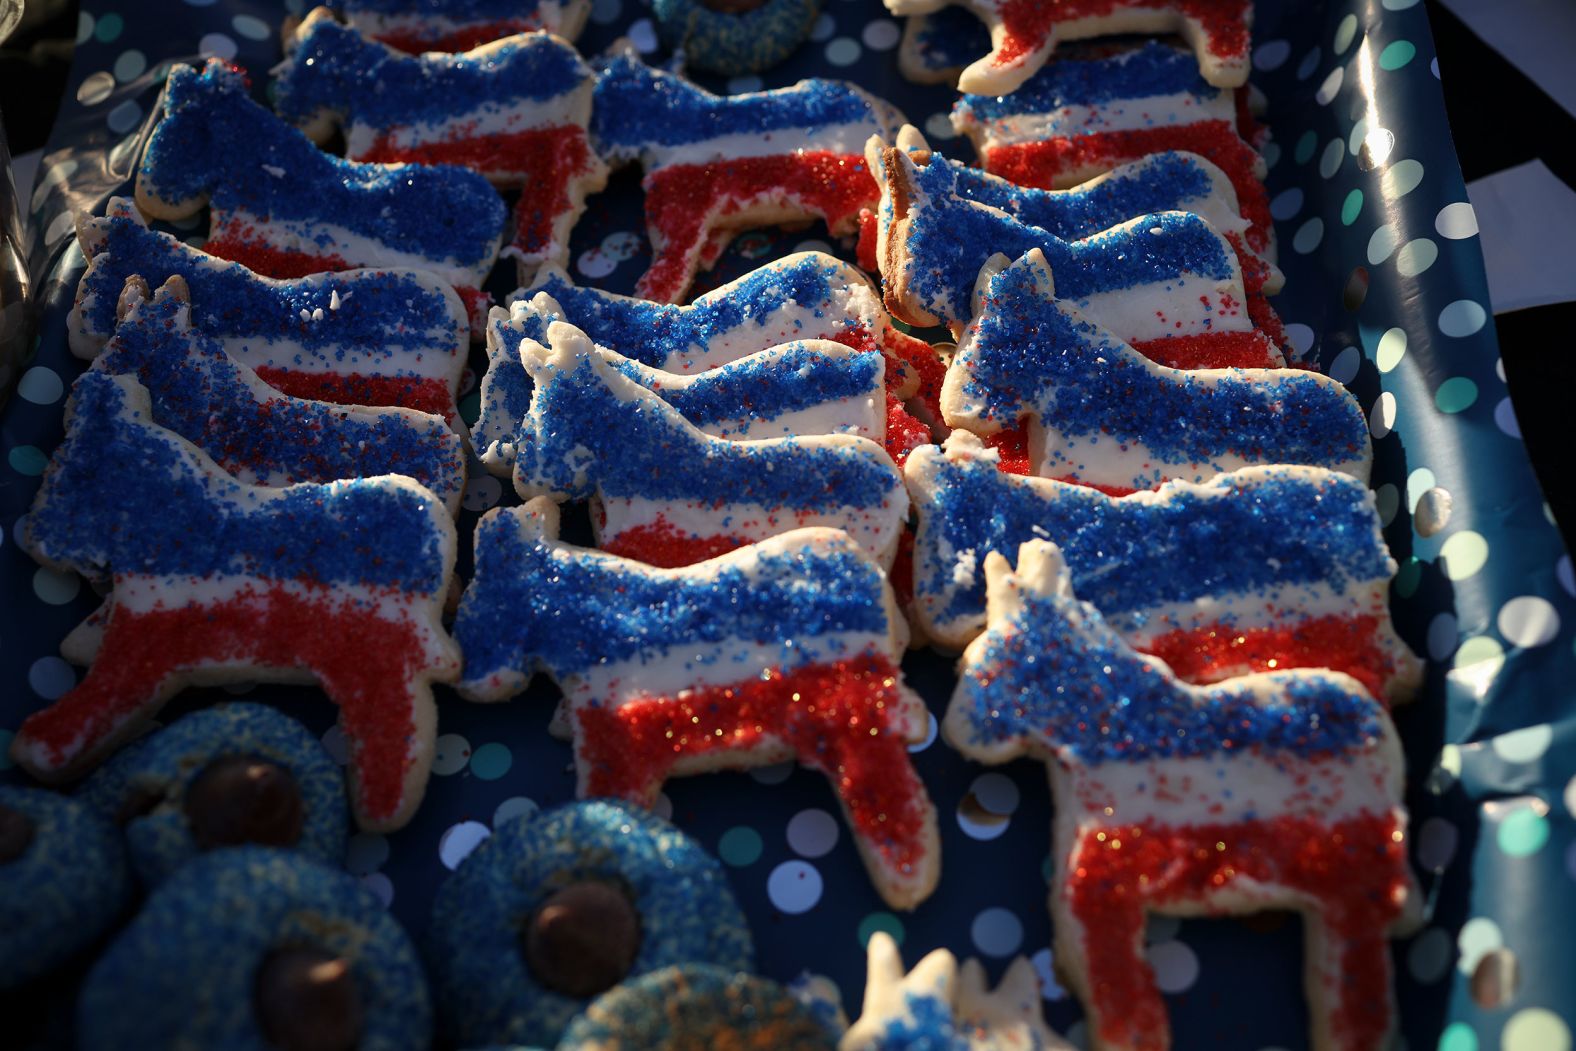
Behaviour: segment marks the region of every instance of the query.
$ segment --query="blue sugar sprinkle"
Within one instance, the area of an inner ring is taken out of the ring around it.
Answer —
[[[192,326],[217,339],[288,340],[316,354],[310,361],[332,364],[352,352],[364,358],[392,359],[462,344],[464,317],[451,312],[450,299],[413,273],[394,271],[349,275],[328,273],[304,281],[267,282],[243,266],[209,257],[171,236],[149,230],[132,216],[114,215],[97,221],[106,239],[96,251],[79,293],[83,327],[106,337],[116,329],[116,304],[127,279],[137,274],[155,289],[172,276],[183,276],[191,292]],[[306,360],[273,362],[282,367],[306,364]],[[303,310],[311,318],[320,309],[323,320],[301,320]],[[340,306],[331,306],[337,294]]]
[[[358,482],[305,484],[278,491],[272,499],[216,470],[178,437],[135,416],[122,382],[100,371],[83,374],[74,389],[66,439],[54,456],[40,496],[25,521],[30,547],[51,560],[68,563],[91,576],[109,572],[212,578],[239,575],[271,579],[385,586],[412,593],[437,595],[446,585],[442,526],[448,514],[431,495],[416,489]]]
[[[1033,267],[1021,261],[993,278],[985,310],[971,325],[973,344],[964,388],[971,400],[982,403],[985,417],[1010,426],[1024,413],[1037,413],[1044,425],[1066,436],[1142,443],[1167,463],[1206,462],[1232,452],[1253,462],[1335,466],[1359,458],[1367,447],[1367,425],[1361,410],[1349,393],[1307,372],[1288,370],[1240,378],[1227,375],[1207,384],[1198,374],[1174,371],[1157,376],[1142,356],[1093,324],[1076,319],[1039,290]]]
[[[993,550],[1015,561],[1021,543],[1048,538],[1062,549],[1075,592],[1108,616],[1207,597],[1262,595],[1276,587],[1323,582],[1339,593],[1370,581],[1388,579],[1393,570],[1366,487],[1348,476],[1327,472],[1316,482],[1281,474],[1205,497],[1196,491],[1176,491],[1163,503],[1113,499],[1091,489],[1068,485],[1049,489],[1000,472],[990,460],[946,461],[938,458],[934,495],[919,505],[924,520],[914,555],[916,593],[944,599],[942,619],[984,615],[984,559]],[[974,551],[968,584],[955,579],[957,552]]]
[[[1132,51],[1093,60],[1065,58],[1050,62],[1013,93],[1000,96],[963,94],[954,111],[984,122],[1022,115],[1048,113],[1067,106],[1097,106],[1121,100],[1184,93],[1204,101],[1219,96],[1220,90],[1203,80],[1193,53],[1152,41]]]
[[[571,44],[543,33],[490,48],[484,61],[457,54],[406,55],[362,36],[354,29],[330,20],[316,22],[300,42],[273,85],[275,109],[287,120],[300,123],[313,119],[322,109],[337,112],[354,121],[384,130],[400,126],[441,123],[460,115],[507,112],[523,101],[542,102],[568,93],[594,75]],[[521,17],[518,8],[508,16]]]
[[[453,632],[465,655],[465,678],[474,681],[499,672],[532,668],[540,660],[560,680],[604,663],[660,655],[670,647],[740,640],[783,649],[785,659],[806,660],[805,645],[818,637],[845,632],[884,633],[888,627],[881,597],[884,577],[874,563],[851,549],[820,551],[804,548],[777,555],[761,554],[755,573],[729,567],[703,579],[681,576],[654,577],[642,565],[606,558],[582,557],[521,534],[522,511],[512,510],[485,516],[476,530],[476,575],[462,599]]]
[[[522,438],[529,441],[531,455],[521,449],[516,473],[536,487],[577,498],[589,497],[594,489],[607,497],[640,497],[661,500],[757,504],[768,509],[819,512],[848,508],[876,509],[895,499],[902,482],[890,463],[858,446],[819,447],[791,439],[763,446],[727,442],[693,433],[677,413],[656,399],[623,400],[612,392],[588,359],[570,371],[556,370],[549,382],[537,385],[531,416],[522,428]]]
[[[1139,285],[1196,276],[1210,280],[1228,279],[1235,272],[1230,246],[1205,220],[1192,213],[1170,212],[1144,217],[1144,223],[1118,229],[1104,229],[1081,241],[1066,241],[1045,229],[975,205],[957,195],[957,178],[951,164],[933,163],[915,170],[920,193],[911,208],[906,249],[913,260],[906,274],[912,288],[926,303],[942,309],[945,321],[967,321],[973,290],[981,267],[997,251],[1016,259],[1034,247],[1043,250],[1054,274],[1057,298],[1078,301],[1100,293],[1121,292]],[[1116,222],[1140,217],[1128,214]]]
[[[935,997],[908,993],[904,996],[906,1015],[889,1020],[874,1045],[885,1051],[970,1051],[972,1045],[967,1035],[959,1031],[948,1006]]]
[[[397,251],[468,267],[489,263],[507,224],[507,208],[483,176],[455,166],[357,164],[322,152],[301,133],[248,98],[242,76],[213,59],[201,75],[188,67],[175,66],[168,81],[164,116],[149,141],[139,171],[139,185],[168,201],[182,201],[210,193],[216,215],[240,210],[264,220],[329,221]],[[326,232],[319,239],[325,252],[338,250]]]
[[[803,130],[808,132],[860,122],[881,122],[869,98],[844,82],[813,78],[792,87],[748,96],[715,96],[678,75],[649,67],[627,52],[609,61],[597,81],[592,122],[592,134],[604,150],[632,156],[645,146],[679,146],[707,141],[725,135],[757,135],[779,130]]]
[[[961,705],[978,743],[995,743],[1029,736],[1066,751],[1086,764],[1227,755],[1250,749],[1309,757],[1361,750],[1382,732],[1377,704],[1360,691],[1352,692],[1319,674],[1285,682],[1281,696],[1266,704],[1255,703],[1249,692],[1226,685],[1209,688],[1206,703],[1195,703],[1195,694],[1127,647],[1089,605],[1064,598],[1025,593],[1023,609],[1005,625],[987,632],[985,645],[962,675],[953,705]]]
[[[343,408],[269,392],[260,397],[246,381],[256,374],[230,357],[216,341],[184,326],[179,316],[185,303],[169,295],[144,304],[122,324],[94,367],[113,375],[133,375],[149,390],[155,422],[190,440],[231,473],[258,484],[281,486],[297,482],[324,482],[389,474],[406,474],[447,500],[464,486],[464,460],[462,442],[438,417],[379,412],[374,419],[351,415]]]

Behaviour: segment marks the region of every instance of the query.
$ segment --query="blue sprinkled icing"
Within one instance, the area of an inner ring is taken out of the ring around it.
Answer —
[[[934,163],[913,169],[919,191],[910,205],[908,235],[904,247],[910,258],[905,274],[911,290],[947,322],[967,320],[978,272],[991,255],[1000,251],[1015,259],[1033,248],[1041,249],[1050,264],[1059,298],[1077,301],[1101,293],[1125,291],[1139,285],[1197,276],[1212,280],[1229,279],[1235,272],[1231,247],[1205,220],[1193,213],[1169,212],[1142,217],[1142,223],[1099,232],[1081,241],[1066,241],[1045,229],[977,205],[957,195],[957,177],[951,164]],[[1117,222],[1139,217],[1128,214]]]
[[[429,492],[377,480],[298,485],[284,490],[260,490],[232,479],[179,437],[150,423],[134,401],[135,381],[90,370],[74,386],[66,439],[56,453],[25,527],[30,550],[96,577],[104,572],[213,578],[240,575],[272,579],[391,587],[406,592],[436,594],[446,586],[443,528],[448,514]]]
[[[559,303],[567,321],[584,331],[594,342],[649,365],[681,372],[714,338],[749,325],[762,325],[786,306],[808,306],[819,320],[827,317],[835,295],[834,281],[846,282],[847,266],[829,256],[807,254],[787,265],[768,265],[754,270],[723,289],[701,296],[688,306],[661,304],[576,286],[556,269],[545,275],[531,291],[545,291]],[[788,339],[821,333],[786,333]],[[835,331],[829,323],[822,330]]]
[[[285,119],[299,123],[312,120],[320,110],[330,110],[380,130],[405,125],[441,123],[458,115],[507,112],[523,101],[542,102],[571,92],[594,75],[573,46],[549,34],[534,34],[489,48],[485,61],[458,54],[408,55],[366,38],[352,28],[326,18],[312,24],[273,82],[275,108]],[[524,13],[515,9],[509,16],[520,17]]]
[[[215,340],[191,329],[183,299],[163,292],[151,302],[140,304],[122,324],[94,367],[112,375],[134,375],[150,393],[153,421],[191,441],[232,474],[254,483],[274,486],[396,474],[408,475],[444,499],[456,498],[465,481],[462,441],[437,416],[389,411],[370,413],[279,394],[270,388],[255,389],[256,373],[229,356]]]
[[[543,664],[559,681],[609,662],[660,656],[668,647],[740,640],[783,649],[784,661],[808,659],[805,645],[817,637],[844,632],[887,632],[881,570],[850,545],[829,550],[804,547],[781,553],[761,552],[750,574],[735,566],[699,574],[654,574],[644,565],[542,541],[529,529],[527,511],[507,508],[484,516],[476,532],[476,574],[462,599],[453,632],[465,656],[466,681]]]
[[[530,17],[539,9],[541,0],[328,0],[323,4],[337,13],[375,13],[393,15],[406,15],[439,16],[456,21],[489,20],[500,20]]]
[[[1091,606],[1062,596],[1026,593],[1022,609],[1004,624],[994,624],[965,667],[953,700],[953,710],[962,710],[976,743],[987,745],[1030,736],[1087,764],[1226,755],[1251,750],[1308,757],[1359,751],[1381,733],[1378,705],[1359,690],[1350,691],[1323,675],[1311,674],[1283,680],[1280,696],[1258,703],[1250,692],[1229,682],[1196,694],[1127,647]]]
[[[642,497],[657,500],[696,501],[715,506],[730,503],[751,503],[775,510],[816,512],[850,508],[879,508],[898,498],[900,479],[874,443],[825,447],[790,438],[763,445],[734,443],[699,434],[676,411],[654,396],[622,399],[587,358],[571,369],[554,369],[546,382],[537,383],[532,408],[522,426],[516,474],[533,489],[580,499],[599,493],[606,497]]]
[[[84,330],[106,338],[116,329],[116,304],[127,279],[135,274],[155,288],[172,276],[184,277],[192,294],[192,326],[218,339],[287,340],[314,354],[272,362],[280,367],[329,364],[344,358],[348,349],[359,356],[389,359],[464,345],[466,321],[459,306],[415,272],[386,271],[316,275],[309,279],[279,282],[264,280],[240,264],[214,259],[172,236],[149,230],[129,210],[114,211],[93,223],[103,242],[89,251],[92,261],[78,291],[78,305]],[[301,312],[322,311],[322,320],[302,321]]]
[[[860,122],[873,125],[872,130],[883,130],[886,124],[869,97],[845,82],[813,78],[788,88],[731,97],[713,95],[678,75],[647,66],[630,52],[610,60],[597,78],[591,131],[603,151],[630,158],[646,146],[682,146],[729,135],[757,135],[779,130],[817,130]]]
[[[982,122],[1023,115],[1048,113],[1067,106],[1096,106],[1122,100],[1185,93],[1203,101],[1217,97],[1221,90],[1208,84],[1201,75],[1194,54],[1152,40],[1137,49],[1098,59],[1061,58],[1048,64],[1011,94],[996,96],[964,94],[956,104],[954,114],[968,114]]]
[[[351,162],[322,152],[301,133],[247,97],[243,75],[212,59],[200,75],[189,67],[175,66],[168,79],[164,116],[149,141],[139,169],[139,187],[173,203],[209,193],[216,214],[242,210],[261,219],[315,222],[326,220],[397,251],[464,266],[489,265],[507,223],[507,207],[483,176],[452,165],[389,166]],[[329,232],[318,234],[318,244],[326,254],[341,250]]]
[[[1140,442],[1165,462],[1208,462],[1232,452],[1252,462],[1336,466],[1363,458],[1368,446],[1366,421],[1355,399],[1338,386],[1299,370],[1262,370],[1238,376],[1218,374],[1208,383],[1196,373],[1167,370],[1158,373],[1142,356],[1105,331],[1072,315],[1042,289],[1046,276],[1029,259],[1021,259],[991,279],[985,307],[970,326],[971,347],[953,363],[967,372],[963,389],[983,410],[983,417],[1011,426],[1025,413],[1036,413],[1044,426],[1066,436]]]
[[[941,620],[985,615],[984,559],[992,550],[1014,559],[1021,544],[1042,537],[1061,547],[1076,592],[1108,616],[1207,597],[1243,596],[1247,605],[1272,588],[1324,582],[1338,594],[1371,581],[1388,579],[1394,572],[1366,486],[1347,475],[1321,471],[1314,481],[1299,473],[1260,474],[1251,483],[1228,474],[1207,488],[1172,488],[1163,502],[1114,499],[1089,488],[1003,474],[990,459],[948,460],[932,448],[915,453],[933,473],[933,486],[912,487],[922,522],[914,555],[916,594],[937,599]],[[954,577],[959,552],[974,552],[966,583]],[[1234,599],[1221,603],[1226,616],[1237,603]]]
[[[936,997],[907,993],[904,998],[906,1013],[887,1022],[874,1046],[886,1051],[969,1051],[972,1046],[969,1038],[958,1030],[949,1007]]]
[[[1020,185],[934,153],[930,167],[943,162],[956,176],[954,191],[964,198],[995,207],[1030,225],[1041,227],[1067,241],[1090,236],[1137,216],[1166,211],[1194,211],[1193,204],[1207,197],[1215,187],[1199,156],[1172,150],[1149,155],[1142,162],[1120,166],[1104,179],[1068,190],[1050,191]]]

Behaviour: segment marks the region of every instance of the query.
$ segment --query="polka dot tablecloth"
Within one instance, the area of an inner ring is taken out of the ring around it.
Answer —
[[[1430,663],[1422,699],[1396,715],[1408,750],[1415,864],[1424,892],[1423,923],[1394,952],[1406,1048],[1448,1051],[1568,1051],[1576,1023],[1576,595],[1576,577],[1550,523],[1525,456],[1498,356],[1473,216],[1450,144],[1426,16],[1415,0],[1259,3],[1254,76],[1269,101],[1269,184],[1288,284],[1277,305],[1299,350],[1357,393],[1374,436],[1376,499],[1400,570],[1392,595],[1401,633]],[[944,874],[936,896],[912,914],[892,914],[871,890],[823,779],[788,766],[669,782],[659,807],[720,856],[754,928],[763,972],[786,980],[808,970],[833,977],[856,1010],[863,983],[863,942],[880,929],[899,939],[910,962],[937,945],[981,956],[994,976],[1020,952],[1040,970],[1051,1024],[1081,1041],[1078,1005],[1055,984],[1045,900],[1051,806],[1041,768],[1024,763],[988,770],[963,760],[932,735],[913,755],[942,815]],[[249,68],[259,95],[278,56],[282,7],[250,0],[84,0],[71,87],[33,198],[33,268],[46,305],[34,360],[0,378],[15,389],[0,425],[0,590],[6,597],[0,628],[0,744],[28,712],[69,690],[81,673],[57,657],[58,641],[97,605],[90,585],[36,566],[17,548],[15,527],[60,436],[64,396],[82,366],[66,352],[63,323],[84,259],[74,243],[71,207],[101,208],[109,193],[125,193],[169,63],[214,54]],[[443,693],[433,782],[416,820],[398,834],[353,836],[343,862],[420,935],[435,885],[503,820],[571,798],[570,752],[546,734],[554,693],[541,683],[508,705],[474,706]],[[1146,949],[1171,1013],[1178,1048],[1296,1049],[1306,1045],[1298,923],[1273,915],[1245,921],[1153,919]],[[895,70],[900,26],[872,1],[827,0],[809,41],[788,63],[759,77],[706,81],[716,91],[747,91],[816,74],[850,77],[900,105],[941,150],[970,159],[946,120],[953,92],[907,84]],[[572,245],[577,280],[627,292],[651,256],[640,223],[638,177],[623,172],[591,204]],[[238,693],[277,704],[318,730],[331,754],[345,755],[329,705],[314,690],[240,687],[183,694],[171,714]],[[596,0],[581,47],[593,54],[621,35],[661,62],[648,8],[638,0]],[[825,230],[741,236],[700,291],[794,247],[824,247]],[[951,662],[926,651],[909,656],[904,671],[937,713],[952,688]],[[465,495],[462,534],[486,508],[514,499],[498,481],[476,471]],[[198,245],[204,229],[193,222],[171,230]],[[462,411],[476,413],[475,374],[467,381]],[[500,297],[511,289],[504,266],[490,287]]]

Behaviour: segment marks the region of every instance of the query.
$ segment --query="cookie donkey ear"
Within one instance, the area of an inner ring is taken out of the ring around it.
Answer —
[[[117,300],[115,313],[117,324],[123,322],[151,298],[150,288],[146,280],[139,275],[131,275],[126,281]]]

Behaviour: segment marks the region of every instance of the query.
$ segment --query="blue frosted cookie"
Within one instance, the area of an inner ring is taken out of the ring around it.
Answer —
[[[409,937],[373,894],[348,875],[317,863],[298,853],[252,846],[210,853],[183,866],[153,892],[139,914],[113,942],[88,975],[77,1003],[79,1046],[82,1050],[186,1047],[220,1051],[271,1047],[387,1051],[429,1048],[432,1034],[431,1005],[421,966]]]
[[[661,39],[670,47],[683,49],[687,68],[730,76],[760,72],[782,61],[808,37],[820,8],[820,0],[654,0],[653,9]]]
[[[114,826],[77,801],[46,790],[0,785],[0,989],[11,989],[52,970],[109,928],[129,901],[131,881],[122,845]]]
[[[750,969],[754,950],[746,923],[718,863],[687,835],[651,814],[608,801],[587,801],[503,823],[437,891],[429,931],[429,959],[444,1037],[462,1046],[494,1044],[554,1044],[567,1022],[596,996],[625,978],[683,962],[708,962],[731,969]]]
[[[568,1028],[556,1051],[619,1051],[638,1047],[642,1051],[710,1051],[721,1048],[770,1048],[774,1051],[832,1051],[837,1043],[823,1022],[787,989],[767,979],[714,966],[692,964],[665,968],[619,985],[594,1001]]]
[[[251,844],[297,849],[332,865],[339,865],[345,849],[348,813],[342,772],[317,739],[298,722],[271,707],[249,703],[234,703],[194,712],[124,748],[91,777],[79,791],[79,797],[103,817],[123,824],[131,867],[145,886],[152,887],[199,853],[218,847]]]

